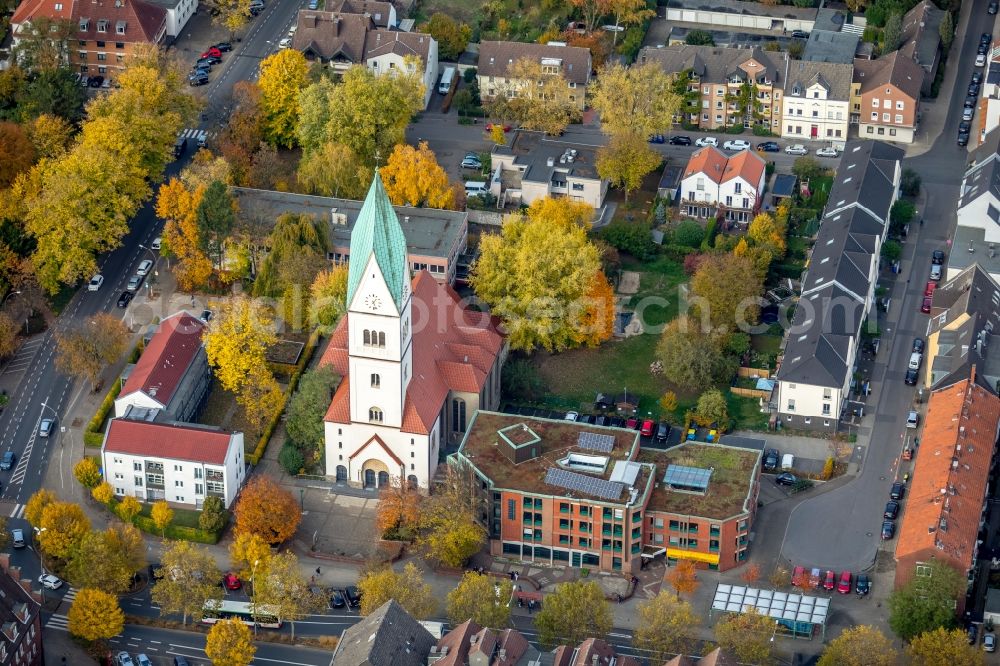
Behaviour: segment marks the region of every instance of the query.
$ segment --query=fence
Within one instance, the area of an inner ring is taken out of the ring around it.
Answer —
[[[730,387],[731,392],[735,395],[747,398],[758,398],[769,399],[772,392],[763,390],[738,387]]]
[[[743,367],[739,367],[737,373],[740,378],[760,378],[769,379],[771,376],[771,371],[764,369]]]

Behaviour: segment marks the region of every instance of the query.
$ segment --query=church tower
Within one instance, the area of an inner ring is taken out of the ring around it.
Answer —
[[[348,355],[350,390],[350,417],[352,422],[401,428],[406,391],[412,373],[411,342],[411,300],[410,275],[405,238],[396,214],[386,193],[377,169],[351,235],[347,291],[348,323]]]

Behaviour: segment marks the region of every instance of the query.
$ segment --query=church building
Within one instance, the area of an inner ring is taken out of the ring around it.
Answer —
[[[500,372],[508,350],[506,339],[498,332],[495,318],[466,308],[458,294],[424,270],[411,277],[404,233],[377,171],[351,234],[346,314],[340,321],[320,362],[331,365],[342,378],[325,416],[326,474],[357,487],[384,487],[394,476],[426,489],[449,448],[456,449],[477,409],[496,410],[500,400]]]

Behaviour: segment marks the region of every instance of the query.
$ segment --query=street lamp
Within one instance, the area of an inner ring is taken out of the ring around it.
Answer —
[[[253,621],[254,633],[256,637],[258,626],[257,617],[256,594],[256,582],[255,577],[256,573],[256,569],[260,561],[259,559],[254,561],[252,568],[251,580],[252,588],[251,611]]]
[[[19,290],[12,290],[5,296],[2,302],[0,302],[0,310],[5,305],[7,301],[11,296],[18,295],[22,295],[22,292]],[[25,335],[27,335],[29,331],[29,319],[31,312],[29,309],[29,315],[25,319]]]
[[[45,602],[45,586],[41,579],[39,580],[40,588],[40,593],[43,605]],[[41,558],[41,554],[39,551],[40,569],[43,576],[45,574],[45,570],[44,563]],[[47,528],[41,528],[33,526],[34,532],[39,535],[47,530]]]

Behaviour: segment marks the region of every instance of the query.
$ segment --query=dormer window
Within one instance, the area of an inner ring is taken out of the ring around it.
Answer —
[[[55,11],[62,11],[63,9],[63,5],[60,3],[56,3],[54,6]]]
[[[89,18],[81,18],[79,22],[79,30],[84,32],[89,30]]]
[[[23,603],[18,604],[12,609],[15,616],[24,624],[28,623],[30,619],[30,615],[28,611],[28,604],[21,602]]]
[[[0,629],[0,630],[7,639],[12,642],[16,642],[18,635],[16,624],[12,621],[4,622]]]
[[[800,89],[798,85],[794,86],[793,85],[792,94],[797,96],[800,95]]]
[[[100,19],[97,23],[97,33],[106,33],[107,31],[109,21],[106,19]]]
[[[126,31],[126,27],[127,23],[126,21],[117,21],[116,26],[116,33],[120,35],[124,35]]]

